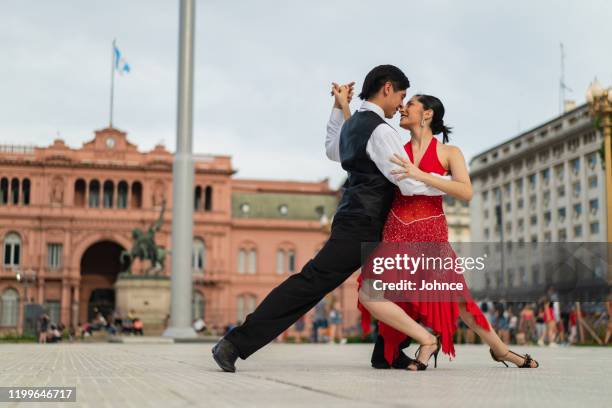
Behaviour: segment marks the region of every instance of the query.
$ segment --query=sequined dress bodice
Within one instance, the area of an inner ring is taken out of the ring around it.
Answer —
[[[407,242],[416,240],[427,242],[445,241],[449,238],[446,223],[436,223],[435,231],[430,229],[431,225],[420,228],[419,222],[437,218],[444,218],[443,203],[443,196],[428,196],[422,195],[404,196],[396,186],[394,198],[385,230],[383,240],[387,242]],[[433,136],[417,167],[425,172],[445,175],[447,171],[440,162],[437,155],[437,139]],[[414,157],[410,141],[404,147],[409,158],[414,164]],[[415,234],[414,228],[421,230]],[[408,225],[412,228],[407,229]]]

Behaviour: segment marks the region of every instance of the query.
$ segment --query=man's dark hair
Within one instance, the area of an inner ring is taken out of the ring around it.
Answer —
[[[358,95],[360,99],[367,100],[371,98],[379,92],[386,82],[391,82],[394,91],[405,90],[410,87],[410,82],[404,73],[398,68],[392,65],[381,65],[374,68],[367,74],[362,87],[361,93]]]

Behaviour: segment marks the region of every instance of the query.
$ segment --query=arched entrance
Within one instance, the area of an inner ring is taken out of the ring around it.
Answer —
[[[80,262],[80,272],[81,278],[79,300],[80,298],[79,313],[80,322],[91,321],[99,310],[107,319],[115,307],[115,293],[114,286],[118,275],[122,268],[120,261],[120,255],[124,248],[115,242],[106,240],[100,241],[90,246],[84,253]]]

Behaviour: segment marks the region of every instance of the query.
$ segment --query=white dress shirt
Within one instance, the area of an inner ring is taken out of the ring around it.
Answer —
[[[431,196],[444,195],[445,193],[420,181],[410,178],[397,181],[391,171],[399,167],[390,161],[395,153],[409,160],[398,133],[392,126],[385,122],[376,127],[367,143],[366,150],[367,154],[384,176],[391,182],[398,186],[402,194],[407,196],[416,195],[426,195]],[[344,117],[341,109],[333,108],[327,127],[327,133],[325,143],[327,157],[331,160],[341,162],[339,149],[340,131],[344,122]],[[365,100],[358,111],[370,110],[374,112],[384,119],[384,112],[381,107]],[[442,176],[436,173],[429,173],[439,177],[450,180],[451,176]]]

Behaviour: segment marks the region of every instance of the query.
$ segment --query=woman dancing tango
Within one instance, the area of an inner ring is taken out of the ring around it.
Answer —
[[[464,283],[464,289],[454,301],[383,301],[372,299],[364,288],[363,274],[360,278],[359,308],[362,313],[362,325],[367,333],[370,328],[370,316],[374,316],[379,322],[379,331],[385,340],[385,359],[391,364],[399,346],[408,336],[420,344],[413,362],[408,366],[409,370],[425,370],[432,354],[436,363],[440,349],[451,357],[455,355],[453,337],[456,330],[458,317],[488,345],[493,359],[506,365],[510,362],[521,368],[537,368],[539,364],[527,354],[520,355],[511,351],[490,326],[488,321],[471,297],[461,274],[453,278]],[[404,147],[408,158],[396,156],[390,160],[400,167],[392,172],[398,180],[409,177],[420,181],[460,200],[469,201],[473,195],[468,171],[461,149],[446,144],[450,130],[444,123],[444,106],[438,98],[428,95],[414,95],[401,110],[400,126],[410,132],[411,139]],[[396,186],[396,194],[383,231],[382,242],[405,243],[448,243],[448,227],[442,204],[442,196],[403,196]],[[349,98],[353,91],[352,84],[340,86],[333,84],[332,89],[336,102],[328,127],[329,140],[338,139],[342,122],[350,117]],[[442,133],[442,144],[433,136]],[[435,175],[451,175],[451,181]],[[431,329],[434,334],[425,329],[423,325]]]

